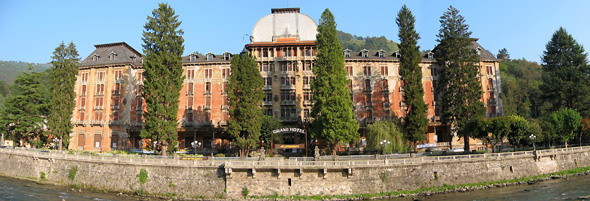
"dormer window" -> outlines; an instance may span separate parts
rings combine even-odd
[[[368,58],[368,50],[364,49],[362,50],[361,50],[360,54],[362,58]]]
[[[211,53],[209,53],[206,55],[207,61],[212,61],[215,56]]]
[[[476,48],[476,51],[477,55],[481,55],[481,48],[477,47],[479,48]]]
[[[380,58],[385,58],[385,51],[382,49],[377,52],[377,56]]]
[[[98,61],[100,57],[99,55],[95,54],[92,56],[92,61]]]
[[[428,59],[433,60],[434,58],[434,53],[430,51],[430,53],[429,51],[427,55]]]
[[[343,51],[344,53],[345,58],[350,58],[350,54],[351,50],[347,49],[346,49]]]
[[[130,57],[134,63],[135,61],[136,63],[136,57],[137,59],[136,55],[134,55]]]
[[[391,55],[397,58],[401,58],[401,55],[399,50],[396,51]]]
[[[109,55],[109,59],[111,60],[115,60],[115,59],[117,55],[117,54],[112,51]]]
[[[232,57],[231,53],[227,52],[224,52],[223,57],[224,55],[224,61],[228,61],[231,60],[231,55]]]
[[[195,53],[191,53],[189,56],[189,61],[196,61],[196,60],[198,57],[199,56]]]

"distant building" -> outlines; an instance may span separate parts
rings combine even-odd
[[[143,123],[142,115],[145,110],[145,102],[141,96],[143,77],[143,60],[140,53],[122,41],[121,43],[95,45],[96,50],[82,61],[76,86],[77,98],[73,118],[75,125],[71,137],[69,149],[102,150],[138,148],[146,145],[138,135]],[[299,8],[271,9],[271,14],[263,17],[254,26],[250,41],[244,48],[258,60],[259,69],[264,80],[264,100],[262,104],[265,114],[277,117],[285,126],[305,128],[312,119],[310,115],[313,102],[313,95],[310,84],[314,79],[312,71],[315,64],[317,24],[311,17],[301,13]],[[202,149],[214,149],[231,146],[229,142],[223,135],[229,117],[226,89],[230,73],[232,55],[227,52],[220,55],[209,53],[205,55],[190,54],[182,58],[185,80],[181,92],[178,116],[179,123],[178,130],[179,149],[190,148],[190,143],[195,140],[203,143]],[[345,66],[356,117],[361,125],[359,132],[363,135],[366,124],[392,116],[405,116],[405,105],[402,101],[403,88],[400,83],[399,68],[399,52],[372,51],[364,50],[358,52],[343,50],[345,57]],[[439,117],[440,110],[436,102],[439,98],[433,90],[438,78],[433,53],[423,54],[421,65],[423,75],[424,99],[428,106],[429,125],[427,142],[458,143],[449,132],[447,125],[441,125]],[[481,99],[487,107],[487,116],[503,115],[500,87],[499,61],[488,51],[479,45],[476,38],[472,44],[480,56],[481,83],[483,92]],[[304,143],[303,138],[297,134],[284,134],[283,141],[288,144]]]

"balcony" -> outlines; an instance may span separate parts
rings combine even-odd
[[[136,122],[132,122],[131,125],[131,126],[136,127],[143,127],[144,123],[142,122],[134,121]]]
[[[208,111],[212,110],[211,109],[211,106],[209,105],[205,105],[204,107],[203,105],[203,110]]]
[[[101,120],[92,120],[91,123],[91,125],[95,125],[102,126],[103,125],[103,121]]]
[[[297,87],[294,85],[281,85],[281,90],[289,90],[294,89]]]
[[[118,90],[114,90],[113,92],[112,90],[112,95],[117,96],[121,95],[120,94],[120,91]]]
[[[120,106],[118,105],[112,105],[111,108],[113,110],[119,110],[120,108]]]
[[[102,110],[103,108],[103,106],[94,106],[94,110]]]
[[[272,101],[264,101],[263,104],[265,106],[272,106]]]
[[[84,125],[88,122],[87,121],[81,120],[77,120],[73,123],[76,125]]]
[[[311,86],[309,84],[305,85],[304,83],[303,88],[304,89],[311,89]]]
[[[211,91],[209,90],[210,91],[206,91],[205,90],[204,95],[208,96],[207,95],[211,96],[209,95],[211,95]]]
[[[281,101],[281,106],[286,105],[296,105],[296,101],[292,100],[284,100],[286,101]]]
[[[110,120],[109,123],[109,125],[113,126],[117,126],[122,125],[123,122],[120,120]]]
[[[227,126],[228,124],[228,122],[226,121],[219,121],[219,125],[222,126]]]
[[[272,90],[272,85],[264,85],[263,91],[264,90]]]
[[[304,100],[303,105],[305,106],[309,106],[313,105],[313,101],[309,100]]]
[[[79,110],[85,110],[85,106],[81,106],[80,105]]]
[[[222,105],[221,108],[223,110],[229,110],[229,105]]]
[[[181,125],[184,127],[194,127],[196,126],[196,122],[192,121],[183,121]]]

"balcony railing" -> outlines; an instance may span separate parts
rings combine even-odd
[[[263,105],[266,106],[271,106],[272,105],[272,101],[264,101]]]
[[[222,105],[221,108],[223,110],[229,110],[229,105]]]
[[[92,120],[91,123],[93,125],[102,125],[103,123],[103,121],[101,120]]]
[[[390,102],[383,102],[383,107],[386,108],[390,108],[391,104]]]
[[[80,105],[79,110],[85,110],[85,106],[81,106]]]
[[[112,94],[116,96],[120,95],[120,91],[119,90],[115,90],[111,92],[113,93]]]
[[[308,106],[313,105],[313,101],[309,100],[304,100],[303,105]]]
[[[288,100],[283,100],[285,101],[281,101],[281,105],[296,105],[296,103],[293,99],[292,101]]]
[[[110,120],[109,123],[109,125],[122,125],[123,122],[120,120]]]
[[[303,87],[303,89],[311,89],[311,86],[308,84],[304,84]]]
[[[203,106],[203,109],[207,111],[207,110],[211,110],[211,106],[210,105],[207,105]]]
[[[286,89],[287,90],[294,89],[297,87],[294,85],[281,85],[281,89]]]
[[[77,125],[85,125],[87,122],[88,121],[80,120],[76,120],[75,123]]]
[[[145,124],[142,122],[134,121],[136,122],[132,122],[131,125],[135,127],[141,127]]]
[[[113,105],[111,106],[112,110],[119,110],[120,108],[120,106],[118,105]]]

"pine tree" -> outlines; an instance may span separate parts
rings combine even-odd
[[[184,79],[181,59],[184,49],[183,29],[179,29],[181,22],[175,12],[168,4],[160,3],[158,8],[153,10],[152,16],[148,16],[148,22],[144,25],[143,38],[143,50],[145,55],[143,66],[145,70],[143,74],[145,80],[143,94],[142,94],[146,101],[146,106],[147,110],[144,115],[145,125],[140,134],[142,138],[157,141],[161,146],[161,154],[166,155],[168,151],[168,145],[173,147],[170,151],[172,154],[177,144],[177,133],[176,128],[178,125],[177,116],[180,92]]]
[[[359,125],[355,118],[353,111],[353,104],[347,86],[346,72],[344,66],[344,56],[342,52],[342,47],[339,42],[337,36],[336,25],[334,17],[327,8],[322,14],[318,28],[316,65],[313,69],[316,79],[312,83],[312,87],[315,102],[311,115],[314,119],[312,126],[312,137],[316,137],[331,145],[332,153],[335,156],[337,145],[341,142],[347,143],[359,137],[358,131]]]
[[[439,44],[435,49],[435,58],[437,63],[440,68],[439,83],[437,86],[437,92],[442,98],[441,104],[442,110],[442,122],[452,127],[451,131],[456,133],[464,138],[464,151],[469,152],[469,132],[463,132],[463,128],[470,119],[474,117],[482,116],[485,112],[483,104],[480,100],[482,93],[481,84],[479,81],[478,56],[475,50],[470,47],[473,39],[469,38],[472,32],[468,31],[469,26],[465,23],[465,19],[461,16],[456,8],[450,6],[440,19],[441,27],[437,36],[437,41]]]
[[[74,88],[78,72],[79,56],[74,43],[71,43],[67,46],[62,42],[54,51],[52,59],[52,72],[50,78],[50,94],[49,109],[50,113],[47,118],[49,129],[54,136],[59,139],[59,150],[62,150],[63,142],[69,142],[69,133],[72,131],[73,127],[71,120],[75,106],[76,91],[75,93]]]
[[[584,51],[584,48],[569,34],[568,34],[564,28],[561,28],[553,34],[551,41],[548,42],[542,58],[543,64],[543,83],[540,88],[543,92],[543,99],[553,105],[552,111],[556,111],[565,108],[579,109],[577,110],[586,115],[590,114],[587,107],[590,94],[589,79],[590,68],[587,64],[587,55]]]
[[[43,128],[45,124],[44,116],[48,115],[48,109],[47,107],[48,101],[45,95],[48,89],[41,83],[41,73],[32,72],[32,66],[30,66],[28,72],[24,72],[16,78],[15,83],[19,93],[9,97],[5,104],[5,109],[2,115],[2,124],[4,125],[8,135],[8,138],[18,143],[21,140],[37,147],[40,147],[46,143],[47,136],[44,133]]]
[[[407,107],[405,121],[404,121],[407,133],[407,139],[413,143],[413,149],[417,154],[417,143],[424,141],[426,132],[428,127],[427,106],[424,101],[424,90],[422,82],[422,70],[419,64],[421,61],[419,46],[417,46],[417,40],[420,38],[418,34],[415,30],[415,19],[411,12],[405,4],[400,10],[397,17],[396,22],[399,28],[400,50],[399,50],[402,57],[400,59],[400,70],[401,80],[404,84],[404,92],[403,97]]]
[[[264,95],[263,88],[264,82],[258,69],[258,65],[254,58],[247,54],[241,54],[232,58],[230,80],[228,84],[229,113],[230,115],[228,130],[227,131],[236,143],[236,146],[240,149],[239,154],[244,157],[247,156],[250,148],[255,148],[259,142],[260,138],[260,131],[263,120],[263,111],[261,107]]]

